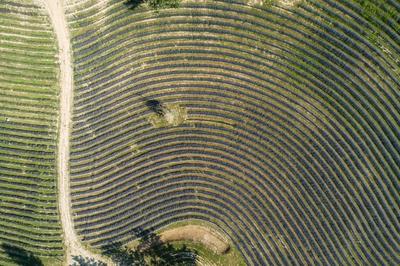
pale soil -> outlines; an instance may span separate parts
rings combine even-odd
[[[261,0],[249,0],[248,3],[248,5],[253,6],[259,5],[259,6],[263,5],[263,1]]]
[[[69,180],[69,141],[71,125],[71,119],[73,92],[73,73],[71,59],[70,39],[69,32],[64,11],[63,0],[36,0],[43,4],[49,15],[58,41],[60,72],[60,120],[58,152],[58,163],[59,175],[58,179],[59,199],[59,210],[64,236],[64,242],[66,249],[66,262],[69,266],[72,261],[72,255],[80,255],[98,260],[107,261],[99,255],[94,254],[83,247],[80,242],[74,229],[73,222],[71,215],[71,204]]]
[[[273,2],[275,3],[282,6],[287,7],[292,7],[296,5],[298,3],[302,1],[303,0],[277,0]],[[263,0],[248,0],[248,5],[253,6],[262,6],[263,4]]]
[[[181,227],[170,229],[161,233],[160,238],[161,241],[166,243],[170,242],[179,241],[191,241],[200,243],[204,245],[218,254],[224,254],[229,250],[230,246],[227,242],[222,239],[218,234],[214,232],[210,229],[202,226],[196,225],[187,225]]]
[[[182,106],[177,105],[179,104],[171,104],[169,105],[168,105],[163,108],[165,113],[161,116],[157,114],[153,114],[149,117],[149,121],[155,128],[166,126],[176,126],[180,125],[186,121],[187,119],[187,109]]]
[[[293,7],[297,4],[301,2],[303,0],[280,0],[277,2],[283,6],[289,7]]]

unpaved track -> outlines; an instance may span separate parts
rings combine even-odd
[[[107,261],[108,265],[112,264],[100,256],[92,253],[84,248],[81,244],[74,230],[71,212],[71,204],[69,178],[69,142],[71,126],[72,105],[73,95],[73,73],[71,57],[70,41],[69,32],[64,11],[64,4],[63,0],[38,0],[46,9],[50,16],[52,23],[58,41],[60,72],[60,120],[58,152],[58,164],[59,174],[58,178],[59,200],[59,208],[64,236],[64,240],[66,251],[67,265],[70,265],[72,261],[72,255],[81,255],[85,257],[90,257],[98,260]]]

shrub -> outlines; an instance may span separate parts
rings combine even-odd
[[[179,7],[180,0],[148,0],[147,2],[150,7],[154,9],[171,8],[175,8]]]

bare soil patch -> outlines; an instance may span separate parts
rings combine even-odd
[[[162,242],[188,241],[198,242],[204,245],[218,254],[224,254],[229,250],[230,246],[227,242],[222,239],[218,234],[214,232],[210,229],[202,226],[194,225],[186,225],[186,226],[170,229],[166,231],[162,232],[160,238]]]

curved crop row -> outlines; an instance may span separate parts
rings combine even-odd
[[[84,242],[98,248],[112,242],[126,242],[134,239],[134,228],[160,228],[174,222],[190,219],[198,219],[213,223],[227,234],[249,264],[319,264],[323,265],[368,264],[398,264],[400,247],[399,223],[400,129],[400,85],[398,67],[399,36],[392,16],[373,22],[361,11],[362,5],[348,1],[301,1],[292,8],[277,1],[270,7],[251,6],[245,1],[183,2],[180,8],[154,12],[140,6],[131,11],[122,0],[72,3],[69,7],[69,23],[72,29],[75,70],[74,116],[72,138],[71,173],[75,227]],[[394,2],[388,1],[378,7],[381,12],[399,9]],[[161,116],[148,105],[157,102],[164,110]],[[370,33],[379,28],[378,38],[372,41]],[[176,115],[169,122],[168,111]]]
[[[63,256],[63,246],[61,238],[61,229],[58,217],[56,178],[56,152],[58,101],[56,50],[53,33],[48,18],[43,10],[30,1],[1,1],[0,7],[0,162],[0,265],[15,265],[21,262],[28,263],[31,255],[43,261],[54,263],[61,260]]]

